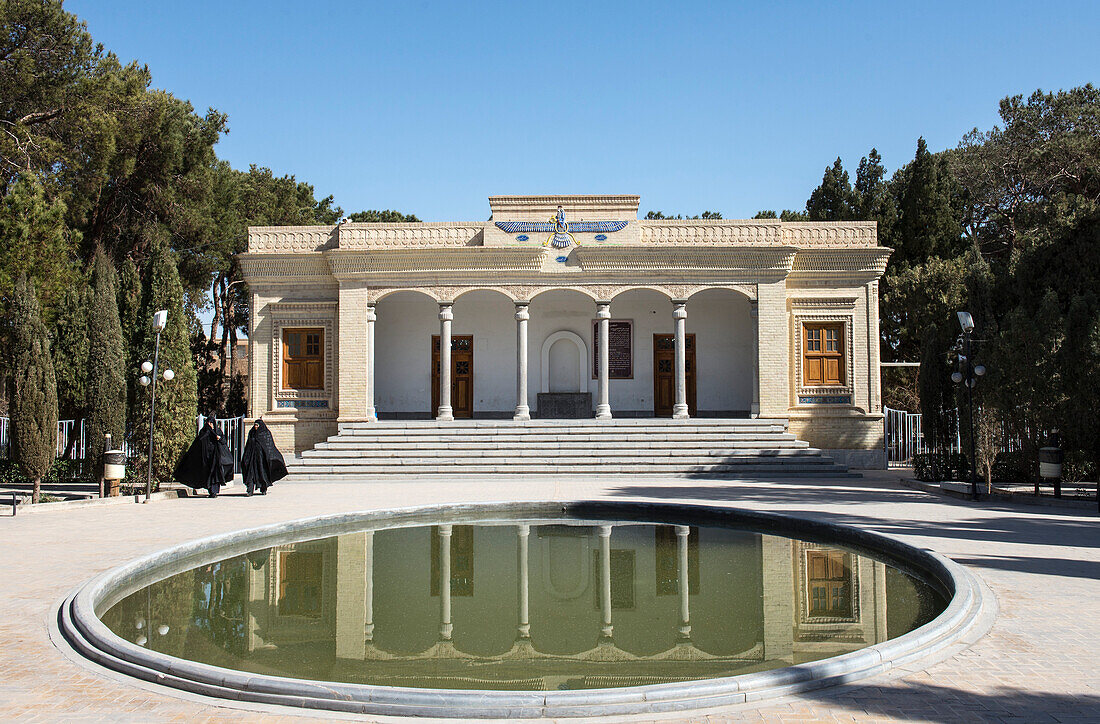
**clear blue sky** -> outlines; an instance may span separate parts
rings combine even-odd
[[[911,158],[919,135],[935,150],[954,146],[968,129],[993,125],[1002,96],[1100,82],[1100,2],[627,2],[390,2],[255,2],[240,0],[71,0],[64,6],[85,20],[94,38],[125,60],[136,59],[150,67],[155,85],[191,101],[200,112],[210,105],[229,115],[230,133],[218,145],[218,154],[240,169],[254,163],[312,183],[320,197],[331,193],[346,211],[392,207],[433,221],[486,219],[490,194],[563,193],[638,193],[644,210],[691,214],[714,209],[728,218],[746,218],[761,209],[801,208],[827,165],[840,155],[853,178],[860,157],[876,146],[890,172]]]

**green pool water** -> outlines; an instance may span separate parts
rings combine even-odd
[[[899,636],[929,621],[945,609],[946,601],[934,588],[898,569],[847,548],[727,528],[581,521],[486,521],[475,524],[377,529],[262,549],[174,575],[128,595],[102,614],[102,620],[118,637],[172,656],[243,671],[306,679],[428,688],[530,690],[587,689],[675,682],[756,672],[843,654]]]

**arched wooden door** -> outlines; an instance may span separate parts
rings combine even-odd
[[[656,417],[672,417],[675,399],[675,357],[674,334],[654,334],[653,349],[654,411]],[[690,416],[696,417],[695,340],[695,333],[690,333],[685,335],[685,374],[687,402]]]
[[[472,418],[473,396],[472,392],[473,382],[473,335],[453,335],[451,341],[451,401],[454,418]],[[440,335],[432,335],[431,416],[435,416],[439,408],[440,342]]]

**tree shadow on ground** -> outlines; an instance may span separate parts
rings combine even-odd
[[[899,680],[889,685],[812,690],[800,693],[800,698],[818,701],[885,718],[915,721],[951,723],[962,722],[1100,722],[1100,695],[1086,694],[1079,695],[1039,692],[1002,686],[978,692],[939,685]]]

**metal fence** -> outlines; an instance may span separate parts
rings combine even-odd
[[[55,452],[57,458],[64,456],[72,441],[73,446],[71,459],[82,461],[86,458],[86,441],[84,420],[78,426],[75,420],[59,420],[57,426],[57,434]],[[233,418],[215,418],[215,428],[226,442],[233,454],[235,474],[240,472],[240,462],[245,438],[243,416]],[[10,449],[10,420],[6,417],[0,417],[0,458],[8,458]],[[122,448],[129,458],[134,452],[133,444],[127,440],[123,442]],[[196,434],[201,428],[206,418],[201,415],[196,418]],[[144,445],[139,447],[144,451]]]
[[[888,467],[912,467],[914,455],[929,451],[922,433],[922,414],[884,407],[885,449]],[[959,426],[954,424],[955,434],[948,452],[961,452],[962,447]]]

